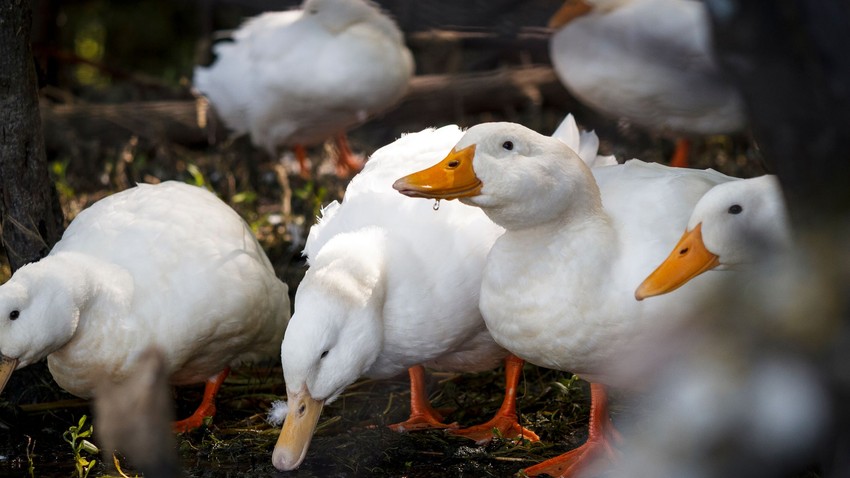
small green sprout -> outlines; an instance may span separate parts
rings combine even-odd
[[[207,187],[207,182],[205,177],[203,173],[198,166],[192,163],[188,163],[186,167],[186,171],[191,175],[191,180],[186,182],[193,185],[201,187]]]
[[[63,435],[63,439],[70,444],[74,453],[76,473],[77,478],[86,478],[96,463],[96,459],[88,459],[82,454],[93,455],[97,455],[100,451],[95,445],[86,439],[91,437],[93,431],[91,426],[85,424],[87,417],[83,415],[76,426],[71,426]]]
[[[34,456],[35,440],[28,436],[27,437],[26,455],[28,464],[28,475],[30,478],[34,478],[35,474],[34,473],[35,468],[34,463]]]

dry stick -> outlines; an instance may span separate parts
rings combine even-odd
[[[77,398],[72,399],[67,399],[50,402],[46,402],[40,403],[19,405],[19,408],[23,411],[29,413],[49,411],[54,409],[77,408],[85,407],[89,405],[89,400]]]

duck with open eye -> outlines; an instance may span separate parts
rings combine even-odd
[[[89,398],[101,382],[121,382],[140,354],[151,346],[161,350],[170,383],[180,385],[206,382],[204,398],[194,415],[173,425],[178,432],[196,428],[215,413],[214,397],[232,365],[277,355],[289,314],[288,287],[277,278],[271,264],[245,221],[233,210],[208,190],[177,182],[166,182],[155,185],[142,184],[99,200],[76,217],[47,257],[18,269],[0,288],[0,311],[9,319],[0,323],[0,391],[14,370],[46,358],[52,376],[61,387],[77,396]]]

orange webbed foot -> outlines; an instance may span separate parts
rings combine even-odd
[[[586,442],[578,448],[523,470],[525,476],[537,476],[543,474],[564,478],[579,476],[592,476],[605,471],[610,465],[616,461],[619,455],[615,445],[621,441],[621,437],[610,419],[608,411],[608,402],[607,393],[600,384],[591,383],[591,414],[589,428],[589,436]]]
[[[398,423],[389,425],[389,428],[396,432],[402,433],[406,432],[436,429],[457,429],[459,424],[455,423],[447,424],[442,422],[443,418],[440,414],[419,413],[421,414],[412,414],[408,420]]]
[[[521,439],[533,442],[539,441],[539,437],[534,432],[523,427],[519,424],[515,416],[513,417],[502,415],[497,415],[489,421],[483,424],[452,431],[450,433],[454,435],[460,436],[474,440],[479,445],[487,443],[497,436],[509,439]]]
[[[487,443],[498,434],[505,438],[514,439],[520,438],[534,442],[539,441],[539,437],[533,432],[523,427],[518,423],[516,401],[516,391],[524,362],[516,356],[510,355],[505,358],[505,394],[503,402],[500,408],[491,420],[483,424],[451,432],[453,434],[474,440],[479,444]]]

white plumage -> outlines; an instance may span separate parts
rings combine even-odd
[[[648,276],[638,288],[635,295],[639,300],[674,290],[706,270],[745,267],[779,254],[788,252],[792,243],[790,226],[779,181],[775,176],[766,175],[759,177],[721,183],[704,194],[695,206],[683,235],[663,263]]]
[[[144,184],[102,199],[79,214],[47,257],[18,270],[7,283],[0,286],[0,352],[5,358],[17,360],[20,368],[47,357],[51,373],[59,385],[76,396],[91,397],[97,383],[125,380],[137,356],[152,344],[163,351],[168,375],[173,384],[201,383],[231,364],[275,356],[290,314],[287,286],[278,280],[267,257],[245,223],[238,214],[207,190],[174,181],[155,185]]]
[[[524,161],[486,159],[504,130],[494,126],[471,130],[457,148],[476,140],[478,148],[474,170],[485,186],[480,196],[463,200],[481,206],[491,219],[508,229],[492,248],[483,278],[481,306],[488,328],[500,344],[518,356],[540,366],[574,372],[588,380],[614,385],[629,385],[639,382],[628,367],[620,368],[633,349],[652,342],[652,337],[688,310],[687,301],[702,290],[696,282],[691,292],[683,291],[663,303],[644,307],[633,298],[633,290],[665,256],[681,233],[696,202],[710,187],[733,179],[711,170],[685,170],[632,159],[621,165],[596,168],[591,171],[562,148],[544,150],[541,154],[531,153],[533,166]],[[526,136],[531,131],[508,126],[507,133],[515,143],[535,140]],[[558,159],[570,155],[569,162]]]
[[[507,229],[490,250],[482,279],[480,306],[487,327],[497,343],[521,358],[544,367],[574,372],[593,383],[593,403],[589,442],[576,451],[527,470],[528,474],[572,475],[587,460],[611,446],[605,389],[599,385],[639,386],[644,368],[633,360],[652,350],[653,344],[697,308],[699,297],[717,276],[706,273],[688,287],[651,301],[637,302],[632,294],[636,287],[665,256],[684,228],[696,202],[710,188],[733,179],[716,172],[673,168],[633,160],[621,165],[596,168],[591,171],[574,152],[559,142],[512,123],[490,123],[471,127],[443,161],[424,171],[400,179],[394,187],[410,196],[461,200],[480,208],[496,223]]]
[[[507,353],[491,339],[478,311],[478,294],[484,261],[491,244],[502,231],[479,210],[460,204],[440,204],[439,211],[430,203],[402,198],[390,188],[394,178],[430,164],[446,153],[463,133],[454,125],[407,135],[375,152],[362,171],[349,184],[342,203],[332,203],[324,209],[322,218],[310,231],[305,250],[310,266],[296,293],[294,314],[284,339],[282,358],[290,410],[298,409],[304,395],[320,405],[333,399],[360,376],[390,378],[419,363],[445,370],[471,371],[495,368]],[[296,440],[279,440],[273,460],[278,469],[288,470],[297,467],[305,456],[313,430],[311,426]],[[283,431],[295,420],[291,411]]]
[[[550,48],[553,65],[562,83],[581,101],[606,114],[661,132],[700,134],[716,134],[738,132],[746,126],[741,97],[732,84],[725,80],[713,57],[707,13],[702,2],[695,0],[581,0],[585,8],[561,20],[553,16],[553,24],[558,26],[567,21],[552,38]]]
[[[305,249],[310,266],[296,293],[295,310],[282,347],[282,358],[290,411],[272,460],[281,471],[296,468],[305,457],[315,422],[323,404],[333,399],[359,377],[388,378],[399,374],[420,363],[439,370],[471,372],[495,368],[508,353],[493,341],[480,315],[478,297],[485,259],[490,248],[502,231],[479,209],[454,202],[434,203],[400,197],[390,186],[396,178],[438,161],[464,133],[454,125],[406,135],[375,152],[362,172],[350,182],[342,204],[334,202],[323,210],[321,220],[311,229]],[[596,160],[596,137],[591,133],[580,135],[572,117],[567,118],[562,138],[579,150],[582,137],[594,146],[582,149],[589,160]],[[292,410],[300,410],[303,403],[307,411],[293,415]]]
[[[194,87],[209,99],[226,125],[238,134],[250,134],[253,143],[274,154],[278,146],[313,145],[364,121],[369,117],[386,109],[401,98],[413,73],[413,60],[396,25],[375,6],[364,0],[306,0],[300,10],[265,13],[248,21],[233,34],[233,42],[215,45],[216,62],[208,68],[197,67],[194,74]]]
[[[720,265],[729,266],[736,266],[755,262],[766,257],[766,253],[785,253],[791,246],[791,229],[782,191],[777,176],[766,175],[717,185],[705,194],[696,205],[687,225],[688,232],[701,224],[703,240],[708,251],[718,256]]]

